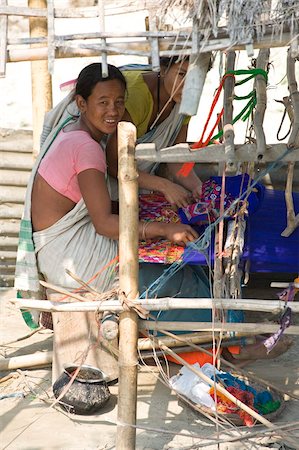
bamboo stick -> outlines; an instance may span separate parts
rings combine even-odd
[[[33,131],[33,154],[36,158],[40,149],[40,136],[42,131],[44,118],[45,113],[52,108],[52,81],[51,76],[48,72],[48,66],[46,61],[33,61],[31,65],[32,95]],[[29,19],[30,33],[31,37],[40,36],[47,36],[47,21],[41,17],[37,17]],[[47,0],[29,0],[28,3],[29,7],[37,7],[44,8],[47,14]]]
[[[266,141],[265,134],[263,128],[263,122],[266,108],[267,100],[267,96],[266,91],[267,83],[265,79],[262,75],[257,75],[255,80],[256,96],[257,101],[256,108],[253,121],[255,134],[256,134],[257,152],[257,156],[258,160],[263,159],[266,149]],[[269,61],[270,51],[269,49],[260,49],[256,64],[256,68],[260,68],[267,71],[267,66]]]
[[[234,129],[232,124],[233,118],[233,100],[234,94],[235,78],[232,76],[225,78],[224,87],[224,100],[223,131],[225,152],[227,159],[226,165],[226,169],[229,173],[236,170],[235,161],[234,133]],[[227,57],[226,72],[234,70],[236,54],[232,51],[228,51]]]
[[[61,287],[62,288],[57,287],[57,286],[47,282],[40,280],[40,284],[44,287],[48,289],[53,290],[65,295],[65,296],[73,298],[83,302],[87,301],[85,297],[75,293],[69,291]]]
[[[213,333],[209,333],[195,332],[197,333],[192,333],[180,335],[180,340],[177,339],[176,336],[164,336],[156,338],[151,337],[141,338],[138,339],[138,350],[150,350],[154,348],[159,348],[163,345],[167,345],[169,347],[175,347],[183,345],[181,339],[183,339],[186,345],[193,343],[198,344],[211,343],[212,347]],[[239,338],[244,337],[249,335],[244,333],[239,333],[233,338]],[[226,341],[231,340],[231,336],[223,336],[221,340]]]
[[[94,18],[98,17],[98,9],[95,5],[94,7],[89,7],[63,8],[55,8],[55,18]],[[0,9],[0,15],[11,15],[28,17],[47,17],[46,13],[43,9],[30,7],[22,7],[9,5],[5,7],[3,5]],[[108,15],[127,14],[128,12],[132,12],[141,11],[146,9],[146,3],[142,2],[135,3],[134,1],[134,5],[130,6],[131,5],[121,6],[111,4],[105,7],[105,14]]]
[[[4,371],[25,368],[43,366],[52,364],[53,352],[51,351],[46,351],[44,352],[39,352],[32,354],[19,356],[8,358],[0,359],[0,371]]]
[[[207,163],[226,162],[225,148],[223,144],[212,144],[206,147],[201,148],[200,151],[191,151],[190,147],[187,143],[179,144],[156,151],[155,144],[138,144],[136,147],[136,159],[159,162],[184,162]],[[237,161],[242,162],[253,162],[258,161],[256,154],[257,148],[255,143],[249,144],[235,144],[235,156]],[[267,151],[263,158],[263,162],[271,162],[281,157],[281,156],[288,148],[287,144],[282,143],[267,146]],[[299,147],[296,148],[283,157],[282,161],[286,162],[299,160]]]
[[[8,18],[5,16],[0,16],[0,77],[4,77],[6,73],[7,51],[7,46]],[[7,6],[7,0],[0,0],[0,6]]]
[[[227,323],[215,324],[208,322],[167,322],[139,321],[139,328],[141,331],[145,329],[148,330],[154,330],[158,331],[163,330],[192,331],[214,331],[215,333],[227,331],[228,332],[233,332],[237,331],[255,334],[262,334],[273,333],[277,331],[279,327],[279,324],[259,323]],[[299,335],[299,326],[289,326],[284,332],[284,334],[292,335]]]
[[[54,19],[54,0],[47,0],[47,25],[48,37],[47,41],[48,47],[48,71],[52,76],[54,71],[55,53],[55,46],[54,42],[55,38]]]
[[[265,312],[276,314],[283,311],[285,307],[285,302],[280,300],[242,299],[225,299],[203,298],[168,298],[146,299],[136,299],[135,303],[145,309],[151,311],[161,311],[179,309],[209,309],[213,307],[226,310],[226,309]],[[68,312],[106,311],[119,312],[123,311],[123,307],[118,299],[105,301],[101,300],[88,301],[85,297],[75,293],[70,292],[65,289],[61,288],[60,292],[68,297],[68,303],[63,303],[54,300],[55,296],[51,295],[51,301],[34,299],[21,299],[11,298],[10,302],[21,308],[26,308],[35,310],[55,312],[63,311]],[[294,313],[299,313],[299,303],[293,302],[290,306]],[[40,283],[47,288],[53,289],[53,285],[41,281]],[[70,302],[70,298],[78,299],[80,303],[76,302]],[[272,287],[285,287],[273,285]],[[286,283],[286,288],[289,284],[290,283]]]
[[[137,32],[129,31],[124,32],[120,31],[110,31],[108,32],[102,31],[98,32],[82,33],[76,33],[56,36],[57,42],[62,42],[70,40],[72,41],[79,40],[91,40],[113,38],[135,38],[157,38],[161,37],[166,38],[171,38],[171,37],[187,39],[189,37],[189,33],[178,31],[169,31],[165,32],[159,31],[141,31]],[[8,45],[24,45],[42,43],[47,43],[47,39],[43,37],[37,38],[9,38],[7,42]]]
[[[47,46],[34,49],[18,49],[8,48],[7,53],[7,62],[13,62],[41,60],[46,60],[48,56]],[[108,54],[133,54],[143,56],[150,56],[150,46],[146,41],[138,42],[113,43],[111,47],[107,45],[106,48]],[[77,41],[74,48],[68,47],[56,48],[55,54],[55,58],[65,58],[98,56],[99,50],[99,44],[90,45],[89,48],[82,48]],[[173,50],[169,50],[174,43],[174,39],[165,38],[159,42],[160,56],[172,56],[181,54],[184,46],[183,54],[187,56],[192,54],[192,50],[184,40],[178,43],[180,46]],[[201,46],[200,51],[201,54],[219,50],[225,50],[228,48],[236,50],[243,50],[247,44],[241,44],[231,47],[230,39],[228,38],[223,40],[209,41]],[[259,48],[280,47],[288,44],[290,35],[286,33],[283,40],[273,41],[269,39],[265,42],[255,42],[255,48]],[[104,47],[100,46],[100,51]]]
[[[120,238],[119,243],[119,268],[120,290],[131,300],[136,300],[138,291],[138,180],[137,168],[134,156],[135,151],[136,129],[130,122],[122,122],[118,125],[119,197],[120,212],[119,217]],[[136,433],[136,416],[137,394],[137,366],[138,362],[137,353],[138,325],[137,314],[133,310],[120,313],[119,332],[119,383],[118,406],[118,420],[116,450],[126,450],[135,449]]]
[[[98,11],[99,19],[100,31],[103,32],[105,31],[105,17],[104,6],[104,2],[103,0],[99,0],[98,3]],[[103,51],[102,51],[101,55],[102,59],[101,58],[102,66],[102,76],[106,78],[108,75],[107,56],[107,52]],[[106,42],[105,38],[101,38],[100,40],[101,44],[105,47],[106,46]]]
[[[159,42],[157,38],[151,37],[149,39],[151,51],[151,62],[152,70],[155,72],[159,72],[160,70],[159,46]],[[150,33],[151,32],[157,32],[157,21],[158,19],[153,8],[149,8],[148,25]]]

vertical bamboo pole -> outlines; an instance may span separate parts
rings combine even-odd
[[[159,42],[157,38],[150,37],[152,38],[149,39],[151,46],[151,62],[152,70],[156,72],[160,72],[160,68],[159,47]],[[156,15],[156,11],[151,8],[149,10],[149,17],[148,21],[149,31],[153,31],[153,32],[157,31],[157,22],[158,18]]]
[[[104,0],[99,0],[98,2],[99,22],[100,26],[100,30],[101,32],[105,32],[105,17]],[[102,58],[102,76],[104,77],[108,77],[107,53],[107,52],[104,51],[103,50],[101,54]],[[106,46],[106,39],[102,38],[104,39],[100,39],[101,43]]]
[[[40,149],[40,137],[42,130],[45,113],[52,108],[52,81],[51,76],[48,72],[48,63],[45,59],[44,61],[35,61],[31,62],[32,94],[33,131],[33,153],[35,157],[38,154]],[[41,17],[29,18],[30,32],[30,37],[36,37],[47,36],[47,20]],[[28,0],[28,6],[31,8],[47,8],[47,0]],[[40,43],[36,45],[40,47]]]
[[[254,130],[256,135],[257,155],[258,160],[262,160],[266,150],[266,141],[265,134],[263,129],[263,125],[264,117],[266,109],[267,101],[267,93],[266,91],[267,83],[265,79],[262,75],[257,75],[255,80],[256,96],[257,101],[256,108],[254,116]],[[269,61],[270,49],[261,49],[259,52],[256,63],[256,67],[267,71],[267,66]]]
[[[234,133],[234,129],[232,124],[233,118],[233,102],[235,81],[234,77],[231,76],[225,79],[224,86],[224,109],[223,124],[224,138],[225,152],[227,157],[226,164],[226,170],[230,172],[236,170],[235,161]],[[229,51],[227,54],[226,72],[234,70],[236,54],[232,51]]]
[[[7,43],[8,21],[8,17],[4,15],[0,17],[0,77],[5,77],[6,72],[7,52]],[[7,0],[0,0],[0,6],[7,6]]]
[[[138,176],[134,157],[135,151],[136,129],[134,125],[128,122],[121,122],[118,126],[118,153],[119,167],[118,171],[119,185],[119,264],[120,290],[130,299],[136,299],[138,292],[138,184],[137,180]],[[136,429],[129,424],[136,425],[137,381],[137,365],[138,317],[134,311],[120,313],[119,332],[119,383],[118,406],[118,421],[116,446],[117,450],[135,450]]]

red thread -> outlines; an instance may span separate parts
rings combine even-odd
[[[224,107],[218,115],[214,125],[211,130],[206,140],[203,140],[213,112],[218,101],[220,96],[221,91],[224,85],[224,83],[227,77],[232,76],[234,77],[234,74],[225,74],[223,77],[214,97],[203,131],[201,136],[198,142],[194,143],[191,147],[192,150],[196,150],[200,148],[206,147],[209,143],[213,135],[216,128],[219,124],[224,112]],[[184,163],[181,168],[177,173],[178,176],[182,176],[187,177],[195,165],[194,161],[190,163]]]

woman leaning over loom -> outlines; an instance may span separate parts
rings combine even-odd
[[[127,95],[125,105],[126,109],[122,120],[131,122],[137,127],[137,143],[146,142],[155,143],[157,150],[179,143],[186,142],[189,118],[179,114],[180,105],[185,77],[188,69],[188,60],[178,60],[174,58],[160,58],[161,69],[159,73],[151,71],[147,67],[138,69],[138,64],[134,69],[130,66],[121,69],[127,81]],[[159,176],[159,168],[157,164],[138,160],[139,178],[139,187],[148,191],[157,191],[162,193],[170,203],[179,207],[186,206],[192,202],[192,196],[195,200],[201,195],[201,182],[193,170],[187,177],[177,175],[182,164],[171,163],[167,165],[166,176]],[[108,139],[107,150],[108,171],[112,177],[112,184],[115,190],[112,194],[115,200],[117,187],[115,180],[117,176],[117,137],[115,132]]]

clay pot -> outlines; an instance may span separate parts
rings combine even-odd
[[[93,414],[99,411],[110,398],[110,392],[107,383],[105,374],[100,369],[87,365],[82,365],[76,377],[67,391],[59,401],[60,405],[65,407],[67,410],[76,414]],[[64,371],[55,382],[53,385],[53,392],[55,397],[58,398],[61,393],[70,381],[78,365],[72,364],[64,366]]]

